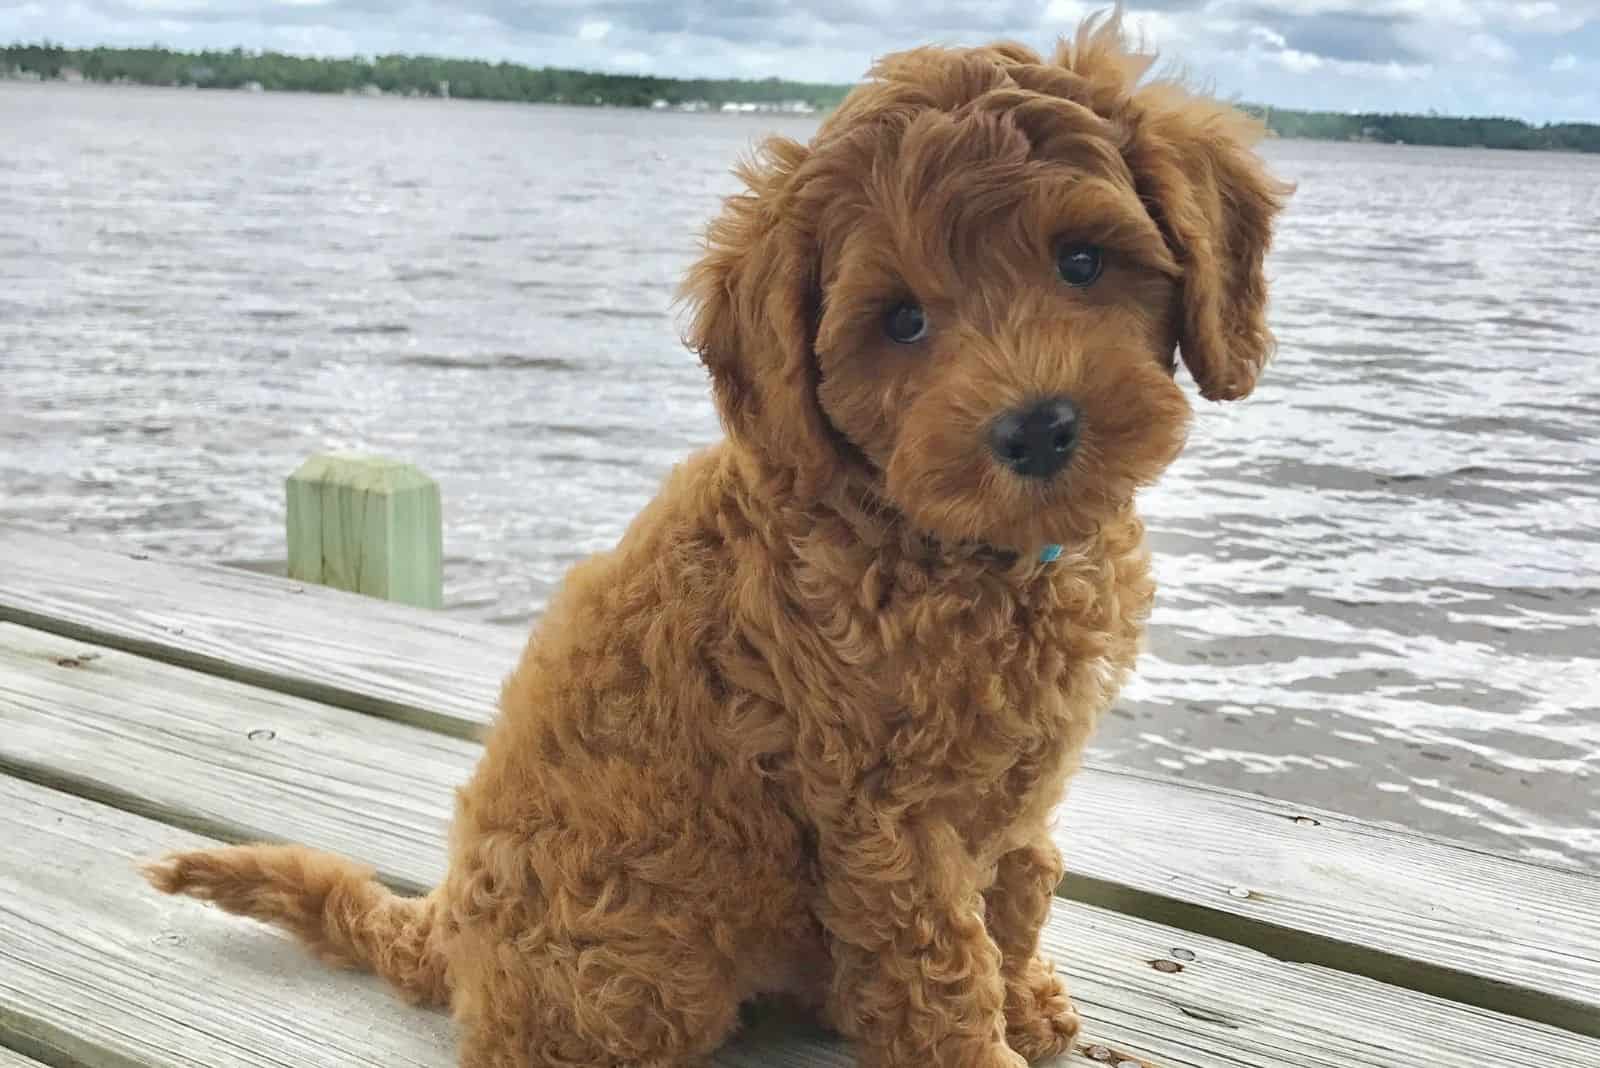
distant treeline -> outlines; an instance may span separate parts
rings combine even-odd
[[[1282,137],[1322,140],[1355,140],[1402,144],[1532,150],[1600,152],[1600,125],[1572,123],[1536,126],[1516,119],[1456,117],[1429,115],[1363,114],[1294,111],[1272,108],[1248,107],[1254,113],[1265,118],[1270,130]]]
[[[0,47],[0,73],[51,79],[73,77],[105,82],[319,92],[368,92],[599,106],[648,107],[654,105],[719,107],[727,102],[774,106],[798,102],[824,112],[838,104],[850,86],[778,80],[687,80],[404,55],[343,59],[322,59],[241,50],[189,53],[160,49],[72,49],[46,44]],[[1517,119],[1320,112],[1251,107],[1278,137],[1534,150],[1600,152],[1600,125],[1571,123],[1536,126]]]
[[[78,50],[45,44],[0,47],[0,76],[19,70],[48,79],[79,76],[92,81],[230,89],[248,88],[329,93],[375,91],[397,94],[546,103],[647,107],[664,99],[669,105],[802,102],[822,111],[836,106],[850,87],[779,80],[684,80],[644,76],[603,74],[556,68],[532,68],[515,64],[402,55],[344,59],[307,58],[272,52],[231,51],[186,53],[157,48],[99,48]]]

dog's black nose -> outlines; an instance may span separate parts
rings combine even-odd
[[[1018,474],[1031,478],[1046,479],[1056,475],[1068,462],[1079,439],[1080,419],[1078,407],[1068,398],[1057,396],[1003,414],[993,422],[989,432],[990,447],[1000,462]]]

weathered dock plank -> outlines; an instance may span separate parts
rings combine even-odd
[[[292,834],[341,853],[365,849],[388,882],[414,891],[431,886],[443,875],[443,855],[431,848],[448,824],[454,787],[464,781],[479,757],[476,743],[367,716],[121,653],[0,623],[0,771],[101,801],[205,835],[226,838],[269,838],[282,834],[282,812],[295,812]]]
[[[1277,956],[1332,966],[1441,996],[1600,1036],[1600,876],[1519,861],[1391,826],[1378,826],[1319,810],[1127,772],[1108,774],[1089,771],[1058,816],[1057,840],[1069,857],[1065,894],[1088,902],[1264,949]]]
[[[359,718],[340,710],[5,625],[0,635],[0,767],[226,839],[292,839],[358,856],[378,866],[389,881],[406,890],[430,886],[441,872],[451,786],[465,776],[475,758],[474,746],[409,726]],[[1046,935],[1047,950],[1062,963],[1090,1023],[1091,1038],[1162,1064],[1475,1066],[1490,1043],[1516,1042],[1532,1063],[1578,1067],[1600,1062],[1600,1042],[1421,995],[1336,971],[1284,963],[1235,945],[1075,903],[1060,902]],[[274,976],[264,973],[254,997],[270,997]]]
[[[391,1068],[443,1068],[450,1063],[450,1037],[443,1018],[408,1011],[370,979],[354,977],[333,985],[304,966],[303,954],[285,939],[263,936],[249,925],[224,925],[212,911],[155,895],[140,885],[134,862],[171,849],[203,844],[204,839],[54,791],[0,777],[0,1006],[0,1044],[26,1049],[47,1062],[94,1068],[181,1066],[257,1068],[364,1066]]]
[[[343,853],[363,853],[388,883],[404,890],[422,891],[443,877],[442,837],[450,818],[454,788],[467,779],[480,750],[471,742],[105,649],[0,623],[0,772],[57,787],[205,835],[232,840],[287,837]]]
[[[103,551],[0,527],[0,621],[12,621],[238,680],[469,737],[492,718],[501,681],[513,665],[526,637],[509,628],[489,626],[318,586],[212,565],[174,564],[153,556]]]
[[[1406,832],[1256,797],[1090,767],[1076,779],[1063,814],[1069,896],[1315,962],[1600,1035],[1600,879],[1531,865]],[[521,649],[521,635],[313,587],[294,593],[280,580],[209,566],[145,560],[0,529],[0,618],[290,693],[468,737],[490,716],[500,681]]]
[[[176,849],[205,847],[209,840],[116,809],[10,778],[0,777],[0,1035],[0,1045],[27,1050],[48,1064],[100,1068],[454,1068],[453,1031],[445,1014],[408,1007],[370,976],[331,972],[278,933],[188,901],[157,895],[137,876],[136,862]],[[715,1062],[722,1068],[843,1068],[850,1063],[836,1043],[820,1044],[802,1029],[776,1024],[734,1046]],[[1087,1068],[1089,1062],[1073,1057],[1059,1064]],[[1203,1060],[1194,1064],[1209,1068],[1222,1062]]]
[[[20,1053],[0,1046],[0,1068],[44,1068],[39,1063],[24,1056]]]

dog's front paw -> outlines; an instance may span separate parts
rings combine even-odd
[[[1080,1028],[1080,1019],[1069,1002],[1054,1015],[1037,1017],[1019,1026],[1008,1027],[1007,1041],[1011,1048],[1028,1062],[1038,1062],[1066,1053],[1071,1048]]]
[[[1007,1045],[995,1045],[987,1048],[982,1056],[977,1061],[969,1062],[984,1068],[1027,1068],[1027,1062],[1024,1058]]]
[[[919,1049],[877,1050],[861,1049],[859,1063],[865,1068],[1028,1068],[1028,1061],[1004,1042],[990,1041],[979,1043],[966,1040],[958,1043],[952,1042],[942,1044],[935,1048],[924,1046]]]
[[[1030,963],[1026,979],[1009,992],[1006,1008],[1007,1040],[1010,1047],[1029,1062],[1045,1060],[1069,1051],[1080,1028],[1080,1020],[1059,977],[1040,961],[1036,959]]]

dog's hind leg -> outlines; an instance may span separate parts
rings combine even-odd
[[[730,972],[709,939],[692,935],[669,913],[607,941],[552,939],[531,950],[490,931],[462,930],[454,948],[455,1012],[461,1035],[460,1068],[688,1068],[704,1064],[733,1031],[738,1018],[739,995]]]

